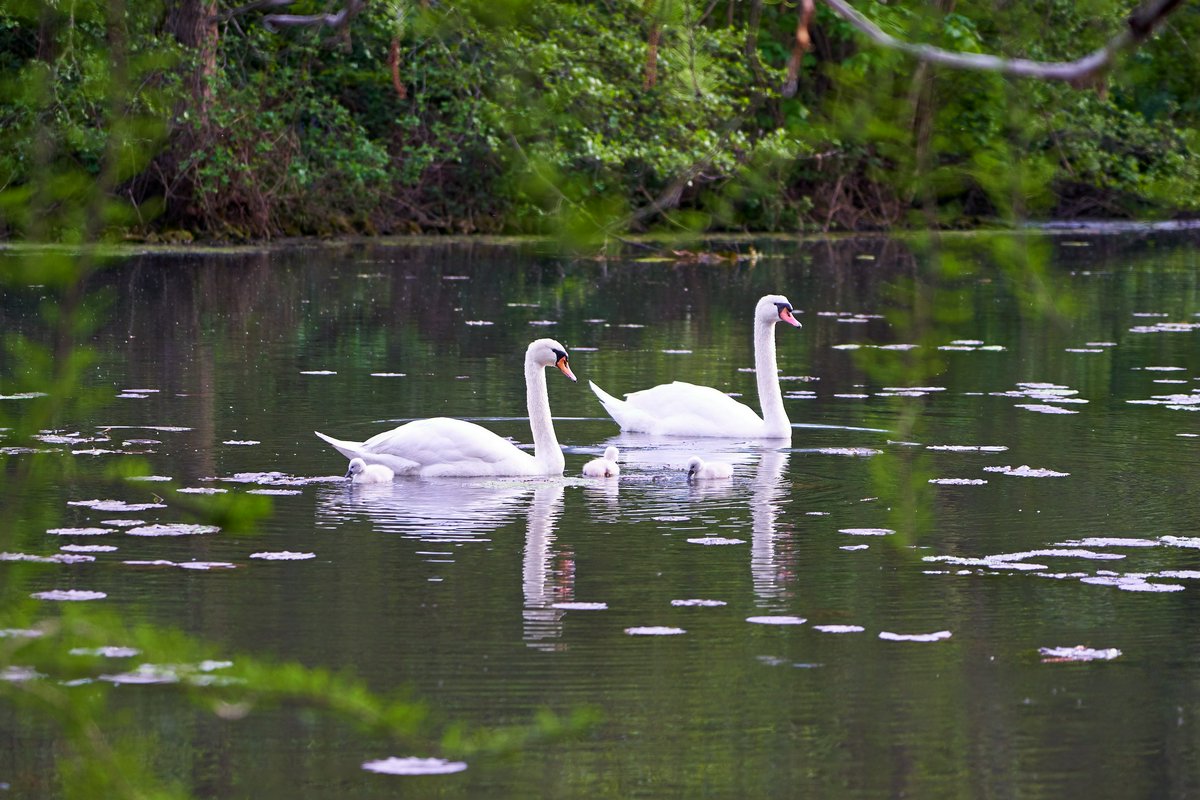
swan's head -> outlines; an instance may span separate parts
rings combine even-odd
[[[619,454],[618,448],[614,446],[608,446],[604,452],[604,458],[615,463],[618,460]]]
[[[704,463],[700,457],[692,457],[688,463],[688,478],[691,479],[703,467]]]
[[[568,356],[566,349],[563,345],[552,339],[540,339],[531,343],[527,350],[527,360],[544,367],[555,366],[567,377],[573,381],[577,380],[570,368]]]
[[[362,473],[366,468],[366,462],[361,457],[357,457],[350,460],[346,477],[350,478],[355,475]]]
[[[794,317],[792,305],[784,295],[766,295],[760,299],[756,307],[756,319],[773,324],[781,321],[795,327],[801,327],[801,323]]]

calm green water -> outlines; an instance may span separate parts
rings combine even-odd
[[[535,745],[514,756],[475,758],[461,774],[414,777],[369,774],[361,763],[390,756],[438,756],[427,744],[382,741],[309,713],[274,707],[226,722],[196,710],[167,686],[120,686],[130,725],[153,741],[158,769],[201,797],[292,798],[391,797],[914,797],[929,798],[1190,797],[1200,793],[1200,509],[1200,383],[1200,249],[1184,235],[1069,236],[1025,240],[1049,256],[1045,274],[1028,283],[997,267],[983,244],[957,243],[952,276],[892,241],[759,245],[762,259],[734,266],[578,261],[500,245],[314,249],[231,256],[133,258],[91,281],[110,307],[89,380],[109,402],[59,431],[101,441],[42,444],[78,461],[77,477],[44,490],[56,527],[102,526],[107,519],[185,522],[178,488],[284,491],[257,535],[141,536],[48,536],[43,525],[16,535],[23,552],[46,554],[67,543],[116,545],[93,561],[33,572],[29,590],[89,589],[127,618],[181,627],[233,658],[242,653],[355,672],[380,692],[408,688],[443,720],[488,725],[526,724],[541,709],[600,708],[602,722],[584,738]],[[357,440],[416,417],[458,415],[527,444],[521,359],[528,341],[548,335],[566,344],[579,384],[548,374],[555,427],[568,461],[563,480],[401,480],[386,486],[350,487],[337,480],[347,463],[311,431]],[[749,312],[760,295],[786,293],[805,327],[776,331],[786,406],[795,428],[790,448],[732,440],[680,441],[621,435],[585,385],[590,378],[615,395],[677,379],[717,386],[756,406]],[[15,797],[56,797],[54,735],[23,712],[0,713],[0,779]],[[133,450],[171,483],[107,483],[100,469]],[[735,464],[731,482],[692,487],[682,469],[695,452]],[[582,480],[578,469],[612,443],[623,449],[620,481]],[[0,307],[7,329],[30,328],[37,293],[9,292]],[[157,492],[167,507],[130,514],[67,504],[76,499],[148,500]],[[1119,649],[1118,657],[1071,663],[1047,658],[1039,648]],[[237,568],[196,571],[126,561],[229,561]],[[312,552],[309,560],[263,561],[253,552]],[[629,628],[680,628],[676,635],[630,635]],[[1038,296],[1070,308],[1042,314]]]

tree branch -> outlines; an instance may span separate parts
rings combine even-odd
[[[1118,54],[1139,44],[1151,35],[1159,23],[1175,10],[1184,0],[1148,0],[1127,18],[1127,27],[1111,38],[1104,46],[1081,58],[1066,62],[1044,62],[1018,58],[1012,59],[990,55],[947,50],[932,46],[902,41],[885,32],[843,0],[822,0],[837,14],[879,45],[904,52],[923,62],[946,65],[955,68],[997,72],[1008,75],[1066,81],[1078,85],[1087,83],[1108,68]]]
[[[274,31],[282,27],[301,27],[326,26],[332,28],[341,28],[362,11],[366,0],[346,0],[345,7],[334,13],[312,14],[267,14],[262,19],[263,25],[269,30]],[[272,5],[286,5],[279,0],[265,0]]]

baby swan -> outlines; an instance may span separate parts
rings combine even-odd
[[[382,464],[368,464],[361,458],[357,457],[350,460],[346,477],[351,478],[352,482],[357,484],[376,483],[388,483],[393,481],[394,473],[392,469]]]
[[[688,480],[725,479],[732,477],[732,466],[724,462],[704,462],[700,457],[692,457],[688,463]]]
[[[619,456],[618,448],[610,445],[605,451],[603,457],[592,460],[585,464],[582,470],[582,475],[590,477],[617,477],[621,473],[617,460]]]

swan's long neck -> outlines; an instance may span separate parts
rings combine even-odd
[[[534,457],[542,466],[547,474],[561,474],[565,466],[565,460],[554,431],[548,397],[545,368],[528,356],[525,363],[525,376],[527,391],[527,405],[534,445]]]
[[[774,323],[756,319],[754,336],[755,366],[759,399],[767,436],[791,436],[790,420],[785,413],[776,360]]]

